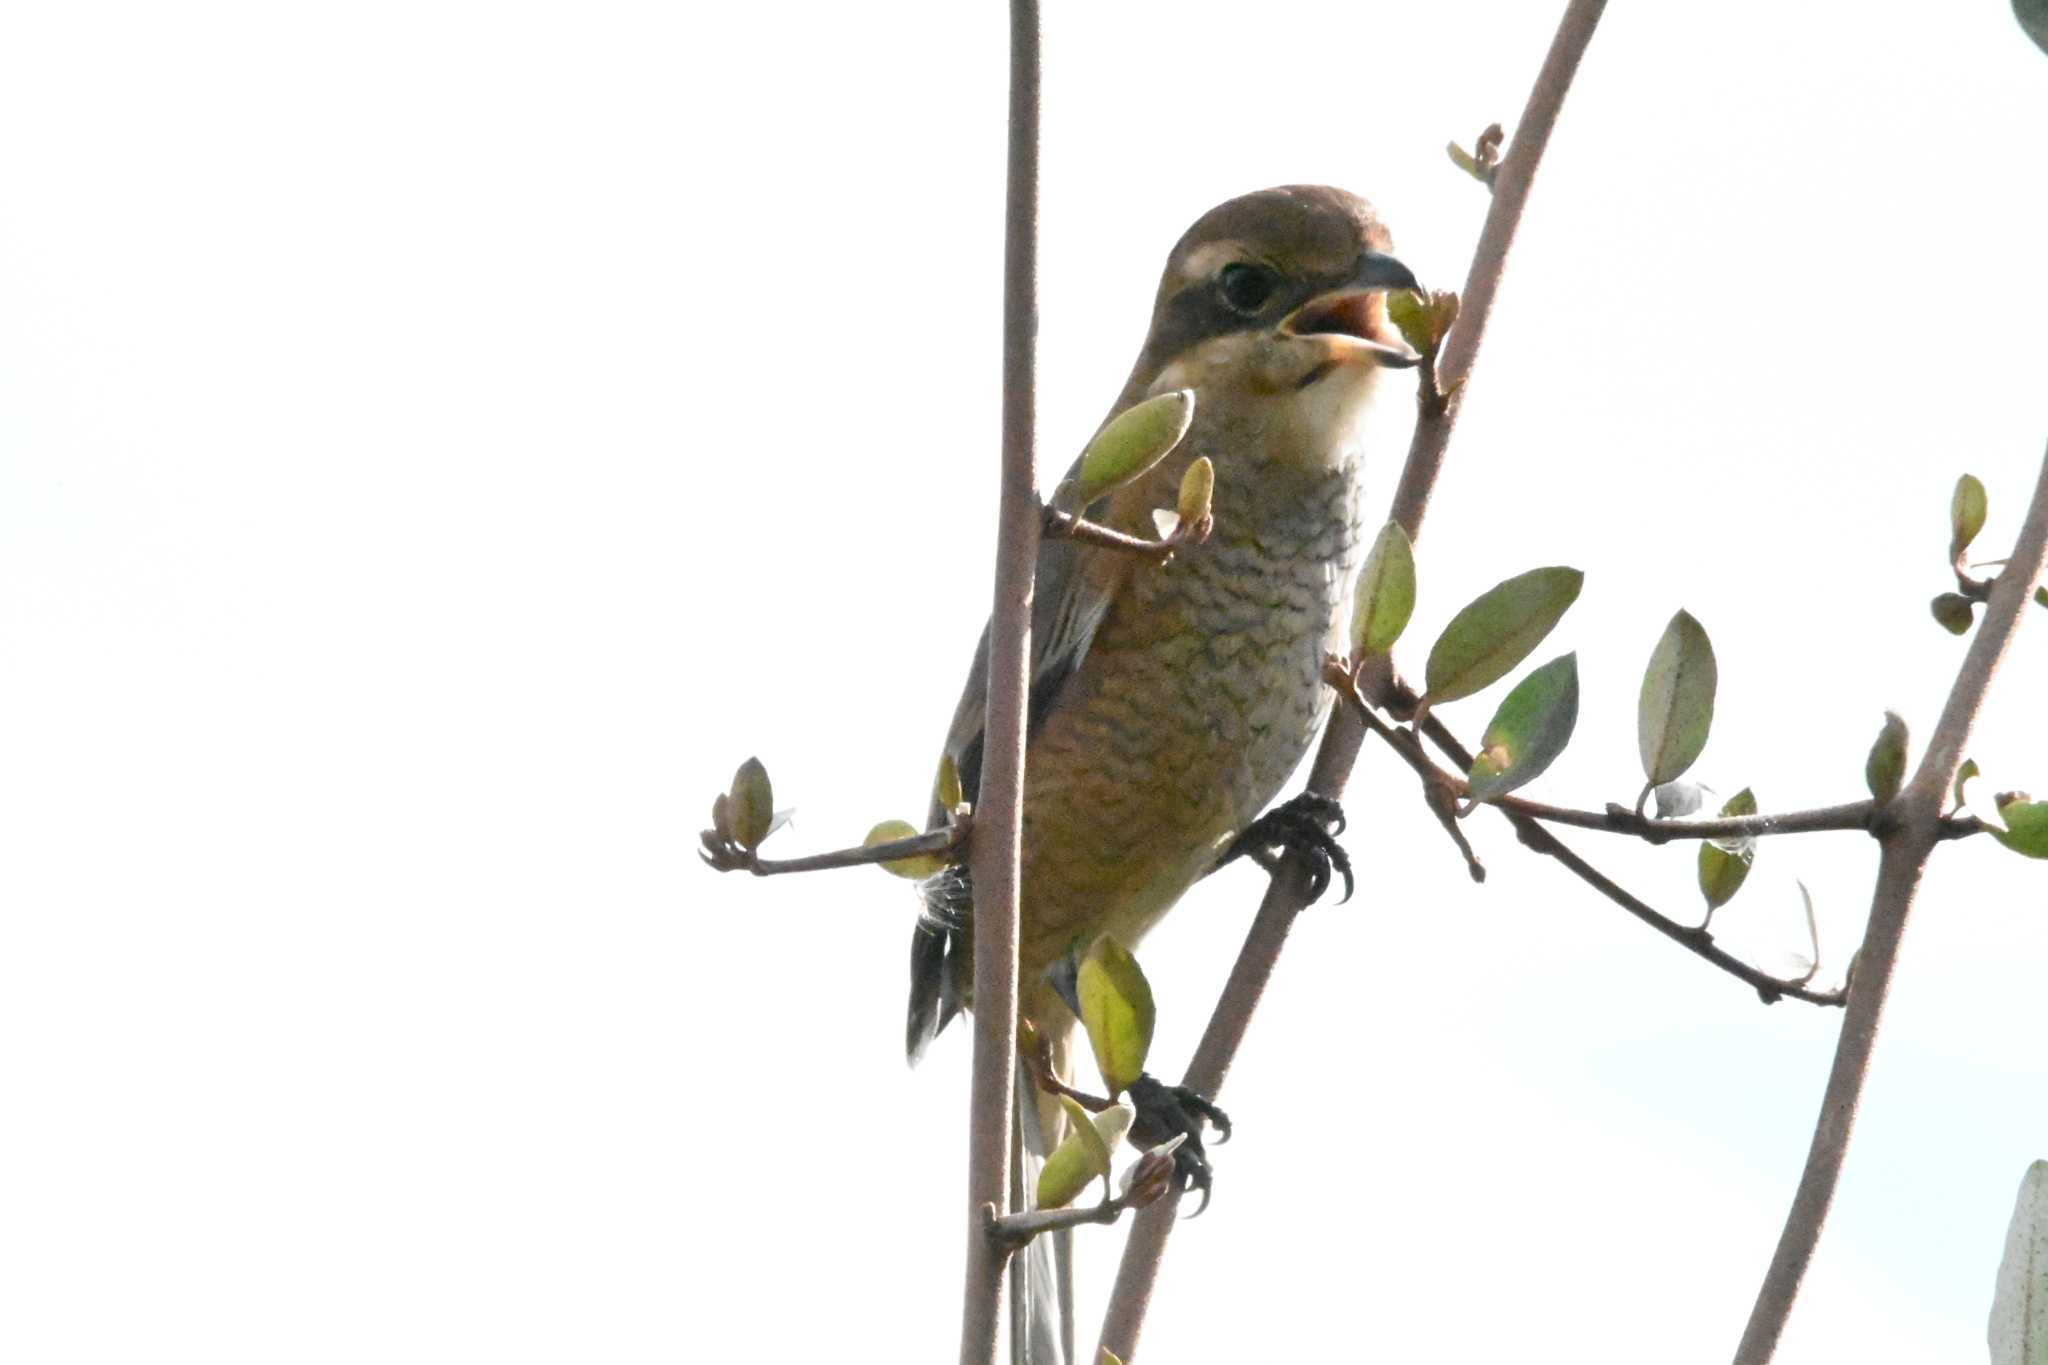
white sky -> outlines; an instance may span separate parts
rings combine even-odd
[[[767,883],[713,877],[692,852],[712,795],[757,751],[800,816],[771,852],[837,846],[885,816],[915,816],[986,599],[994,508],[1004,33],[999,6],[115,5],[15,4],[0,21],[0,1352],[17,1361],[946,1359],[957,1328],[967,1040],[955,1029],[916,1073],[899,1059],[910,892],[871,870]],[[1614,5],[1551,147],[1421,553],[1420,642],[1480,587],[1539,562],[1583,566],[1588,588],[1555,639],[1582,658],[1580,734],[1541,792],[1587,806],[1634,795],[1633,696],[1655,635],[1683,604],[1719,647],[1721,711],[1698,777],[1780,808],[1854,798],[1883,708],[1928,731],[1962,647],[1925,617],[1944,580],[1946,496],[1965,468],[1991,488],[1987,556],[2010,540],[2048,432],[2042,344],[2048,71],[2003,4]],[[1755,999],[1473,819],[1493,879],[1475,889],[1387,756],[1368,749],[1351,802],[1358,899],[1306,916],[1224,1100],[1239,1120],[1211,1212],[1176,1236],[1146,1359],[1726,1360],[1803,1157],[1838,1015]],[[1041,435],[1049,479],[1123,381],[1167,245],[1212,202],[1268,183],[1325,179],[1373,197],[1426,281],[1456,285],[1486,205],[1441,149],[1519,111],[1556,5],[1055,6],[1047,24]],[[1941,851],[1923,893],[1835,1216],[1780,1358],[1788,1362],[1976,1360],[2012,1192],[2047,1142],[2048,869],[1978,842]],[[1841,835],[1766,846],[1725,936],[1774,966],[1801,944],[1795,874],[1821,903],[1826,978],[1855,947],[1874,851]],[[1260,882],[1241,870],[1201,887],[1143,950],[1163,1011],[1156,1062],[1177,1074],[1248,922]],[[2002,786],[2048,787],[2048,614],[2035,612],[1973,749]],[[1693,913],[1691,853],[1575,841],[1673,913]],[[1084,1233],[1084,1337],[1091,1340],[1118,1234]],[[1370,474],[1383,503],[1402,447],[1396,431]],[[1446,709],[1475,733],[1495,694]]]

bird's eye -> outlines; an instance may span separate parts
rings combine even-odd
[[[1218,288],[1225,303],[1236,312],[1254,314],[1269,301],[1278,285],[1278,277],[1270,270],[1261,266],[1243,263],[1233,263],[1223,267],[1218,276]]]

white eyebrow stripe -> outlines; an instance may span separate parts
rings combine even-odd
[[[1205,242],[1191,249],[1177,264],[1175,271],[1178,284],[1184,285],[1207,278],[1231,261],[1247,258],[1251,255],[1242,242],[1234,239]]]

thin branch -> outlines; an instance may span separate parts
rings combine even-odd
[[[746,870],[761,877],[884,863],[913,857],[936,856],[949,860],[970,846],[971,821],[962,821],[948,827],[870,846],[853,847],[788,859],[770,859],[717,837],[716,831],[704,831],[702,857],[707,864],[720,871]]]
[[[2044,459],[2011,562],[2000,575],[1924,755],[1910,782],[1891,803],[1867,931],[1848,989],[1848,1006],[1807,1159],[1779,1240],[1734,1359],[1737,1365],[1769,1365],[1827,1217],[1852,1130],[1907,921],[1931,851],[1941,835],[1940,815],[1986,693],[2026,611],[2029,595],[2048,561],[2048,453]]]
[[[1449,397],[1434,414],[1424,405],[1390,513],[1414,539],[1418,536],[1448,443],[1455,415],[1543,149],[1606,0],[1570,0],[1496,179],[1493,196],[1465,288],[1459,317],[1446,340],[1439,366]],[[1302,857],[1290,856],[1273,878],[1185,1078],[1188,1087],[1212,1099],[1219,1092],[1294,919],[1308,899],[1308,872]],[[1100,1345],[1122,1361],[1131,1362],[1180,1200],[1175,1190],[1137,1216],[1120,1264]],[[1364,736],[1363,726],[1344,708],[1333,713],[1310,775],[1310,789],[1340,799]]]
[[[1159,540],[1143,539],[1048,505],[1043,510],[1042,533],[1050,538],[1055,536],[1147,559],[1159,566],[1169,563],[1180,548],[1204,543],[1213,528],[1213,517],[1205,517],[1193,522],[1183,522],[1170,534]]]
[[[1871,831],[1878,807],[1868,799],[1808,810],[1695,820],[1655,818],[1638,814],[1624,806],[1610,804],[1601,812],[1561,807],[1509,795],[1492,801],[1501,809],[1546,822],[1634,836],[1654,844],[1689,839],[1726,841],[1767,836],[1836,831]]]
[[[1845,1001],[1845,992],[1812,990],[1805,980],[1780,979],[1765,973],[1718,947],[1705,927],[1688,925],[1666,916],[1599,871],[1532,817],[1501,805],[1496,808],[1514,827],[1523,845],[1554,859],[1596,891],[1681,946],[1752,987],[1766,1005],[1787,997],[1822,1006],[1841,1006]],[[1424,735],[1454,762],[1469,769],[1472,755],[1433,714],[1424,720]],[[1395,731],[1412,738],[1412,731]]]
[[[1096,1205],[1084,1208],[1033,1209],[989,1219],[989,1235],[1014,1250],[1042,1233],[1062,1231],[1089,1224],[1114,1224],[1124,1211],[1146,1208],[1164,1195],[1177,1181],[1175,1154],[1189,1136],[1183,1133],[1143,1151],[1125,1174],[1122,1193],[1110,1195],[1106,1173],[1104,1198]]]
[[[1819,1006],[1842,1006],[1847,992],[1814,990],[1807,983],[1812,975],[1797,980],[1777,978],[1754,967],[1716,946],[1706,928],[1684,925],[1660,913],[1597,870],[1545,828],[1526,817],[1508,816],[1525,846],[1553,858],[1601,894],[1690,951],[1751,986],[1766,1005],[1788,997]]]
[[[987,665],[987,702],[981,783],[975,805],[978,834],[971,850],[975,897],[974,970],[974,1038],[971,1091],[967,1247],[960,1355],[961,1365],[992,1365],[996,1357],[1007,1247],[989,1234],[988,1218],[1007,1213],[1017,1024],[1021,821],[1032,599],[1040,525],[1035,475],[1035,376],[1039,107],[1039,16],[1036,0],[1012,0],[1011,15],[1003,329],[1002,461],[998,543]]]
[[[1514,816],[1637,837],[1653,844],[1692,839],[1728,841],[1766,836],[1835,831],[1881,832],[1881,808],[1870,799],[1799,811],[1694,820],[1651,818],[1612,802],[1601,812],[1563,807],[1506,794],[1479,802]],[[1325,662],[1325,679],[1361,712],[1360,719],[1389,743],[1422,777],[1427,787],[1470,800],[1469,780],[1434,764],[1423,751],[1412,730],[1396,728],[1377,717],[1375,700],[1365,695],[1346,661],[1332,657]],[[1463,769],[1469,770],[1473,758],[1433,714],[1423,717],[1423,731]],[[1419,697],[1396,678],[1377,688],[1377,702],[1399,712],[1412,712]],[[1956,839],[1982,832],[1984,827],[1975,817],[1942,817],[1938,838]]]
[[[1372,686],[1382,690],[1399,687],[1384,656],[1362,661],[1357,671],[1344,660],[1332,655],[1325,660],[1324,679],[1350,707],[1341,709],[1380,737],[1411,766],[1421,781],[1424,801],[1463,857],[1473,881],[1483,883],[1487,872],[1463,832],[1457,807],[1458,799],[1470,795],[1467,781],[1436,766],[1422,751],[1413,731],[1388,725],[1361,691],[1361,677],[1370,676]]]
[[[1013,1250],[1021,1247],[1041,1233],[1094,1224],[1114,1224],[1129,1205],[1122,1199],[1110,1198],[1091,1206],[1028,1210],[991,1219],[988,1234]]]

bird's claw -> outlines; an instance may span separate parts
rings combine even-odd
[[[1148,1149],[1184,1135],[1186,1139],[1174,1153],[1176,1186],[1183,1194],[1190,1189],[1200,1190],[1201,1202],[1192,1216],[1199,1215],[1208,1205],[1214,1178],[1201,1137],[1204,1126],[1215,1128],[1218,1143],[1228,1142],[1232,1129],[1228,1116],[1208,1099],[1187,1087],[1167,1085],[1144,1073],[1127,1090],[1137,1114],[1129,1134],[1134,1144]]]
[[[1250,856],[1270,867],[1264,852],[1275,848],[1296,853],[1307,862],[1311,903],[1320,899],[1329,888],[1333,872],[1343,878],[1345,902],[1351,898],[1355,885],[1350,860],[1336,839],[1346,829],[1346,820],[1338,801],[1310,791],[1305,791],[1265,813],[1238,835],[1216,865],[1220,867],[1240,856]]]

